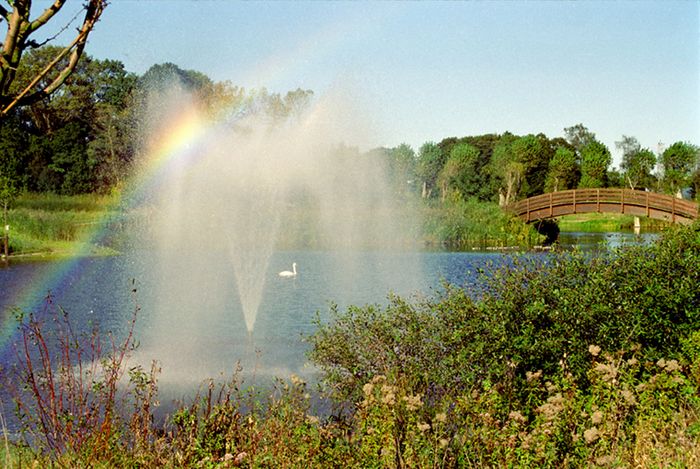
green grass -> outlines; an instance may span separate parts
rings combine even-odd
[[[68,196],[48,194],[23,194],[14,203],[8,212],[9,242],[11,257],[44,257],[69,256],[81,253],[100,255],[110,254],[114,252],[106,247],[91,245],[92,236],[105,220],[117,213],[114,209],[118,200],[116,195],[107,196],[90,194],[75,196]]]
[[[587,213],[570,215],[558,218],[557,222],[562,232],[605,232],[632,231],[634,228],[634,217],[630,215],[607,214],[597,213]],[[642,231],[657,231],[669,226],[669,223],[642,217],[640,218]]]

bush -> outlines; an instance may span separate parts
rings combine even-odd
[[[697,330],[700,318],[700,223],[692,227],[669,230],[657,244],[630,248],[594,257],[580,252],[514,257],[506,266],[483,278],[487,286],[477,299],[460,288],[446,287],[444,295],[412,304],[395,297],[385,309],[375,306],[354,307],[342,314],[334,309],[330,323],[318,324],[318,330],[309,339],[312,345],[310,357],[324,372],[324,378],[340,399],[357,398],[368,378],[379,373],[388,376],[405,376],[411,392],[432,395],[457,394],[461,389],[479,386],[486,379],[507,390],[513,398],[523,399],[527,371],[540,370],[549,375],[564,369],[571,373],[577,386],[588,387],[588,345],[595,344],[609,350],[627,349],[642,345],[645,360],[655,361],[662,357],[678,359],[681,341]]]

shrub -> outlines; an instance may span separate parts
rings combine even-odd
[[[392,298],[388,306],[353,307],[342,313],[334,309],[329,323],[319,323],[317,331],[309,338],[313,348],[308,356],[325,372],[324,378],[340,399],[357,398],[368,378],[377,374],[406,377],[411,392],[432,395],[454,394],[489,380],[508,390],[510,397],[523,399],[527,370],[542,370],[548,375],[564,369],[571,373],[577,386],[584,388],[588,385],[588,346],[595,343],[608,350],[629,349],[637,344],[642,346],[647,360],[655,361],[661,357],[678,358],[681,341],[699,328],[700,316],[700,223],[692,227],[669,230],[659,243],[593,256],[577,252],[538,256],[527,255],[514,258],[494,274],[483,277],[487,287],[477,296],[455,287],[447,287],[440,297],[411,304],[399,298]]]

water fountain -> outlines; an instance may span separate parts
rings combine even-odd
[[[152,176],[147,195],[142,197],[152,214],[144,232],[155,256],[147,269],[155,292],[152,303],[144,306],[146,326],[141,338],[142,356],[162,360],[164,377],[175,371],[176,380],[188,379],[196,381],[232,370],[234,360],[244,360],[244,367],[258,366],[259,350],[269,345],[265,335],[255,327],[266,289],[284,288],[295,280],[278,278],[270,263],[280,243],[311,236],[316,245],[333,251],[334,283],[352,285],[356,272],[353,250],[398,239],[397,226],[391,221],[392,201],[381,161],[360,155],[357,150],[337,144],[344,141],[359,141],[363,128],[332,98],[323,99],[294,119],[273,126],[258,115],[209,122],[197,113],[196,104],[188,97],[175,92],[157,106],[160,123],[172,111],[176,122],[187,122],[176,126],[169,121],[153,132],[157,142],[188,134],[161,156],[154,170],[144,171]],[[285,259],[284,269],[295,259]],[[238,315],[240,320],[231,321],[231,315]]]

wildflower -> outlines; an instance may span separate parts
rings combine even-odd
[[[621,394],[623,398],[628,405],[632,406],[636,404],[636,399],[633,393],[629,389],[625,389],[621,391]]]
[[[430,425],[427,423],[418,423],[417,425],[418,429],[422,432],[428,431],[430,429]]]
[[[598,356],[601,351],[601,349],[599,346],[595,345],[589,345],[588,349],[589,353],[595,357]]]
[[[381,391],[382,389],[382,403],[389,405],[393,405],[395,402],[395,388],[392,386],[387,385],[383,385]]]
[[[591,415],[591,420],[594,425],[600,424],[602,421],[604,416],[602,412],[598,410]]]
[[[440,413],[436,414],[435,418],[438,422],[445,423],[447,419],[447,417],[445,413]]]
[[[295,374],[291,374],[290,379],[293,385],[296,386],[301,386],[305,384],[305,382],[299,377]]]
[[[374,386],[372,383],[366,383],[363,387],[363,391],[366,396],[368,396],[372,393]]]
[[[561,393],[558,393],[553,396],[550,396],[546,401],[554,405],[559,406],[564,403],[564,399]]]
[[[412,411],[414,411],[421,407],[422,407],[423,403],[421,399],[421,394],[416,394],[418,395],[408,396],[404,396],[404,398],[403,398],[406,402],[406,406],[407,410]]]
[[[518,411],[511,411],[509,414],[509,419],[518,423],[525,423],[526,420],[524,416]]]
[[[542,370],[537,370],[539,371],[535,372],[526,371],[526,380],[529,384],[529,382],[537,381],[542,375]]]
[[[666,371],[671,372],[680,370],[680,366],[677,360],[673,359],[666,362],[666,366],[665,367]]]
[[[446,438],[443,438],[439,440],[439,444],[441,448],[443,448],[447,446],[449,442],[450,441]]]
[[[656,363],[657,366],[661,368],[665,368],[666,366],[666,360],[662,358],[661,357]]]
[[[594,426],[584,431],[584,438],[586,442],[590,444],[597,440],[600,436],[599,430]]]
[[[377,375],[373,377],[371,381],[374,384],[376,384],[383,381],[386,381],[386,377],[383,375]]]
[[[634,357],[631,358],[627,360],[627,364],[630,366],[634,366],[638,364],[638,360]]]
[[[601,374],[604,381],[606,382],[610,382],[614,384],[616,378],[618,374],[618,370],[616,366],[612,363],[606,364],[600,363],[595,366],[594,370]]]
[[[552,383],[553,382],[548,381],[546,382],[545,383],[545,387],[548,393],[552,393],[556,391],[557,390],[557,386]]]

